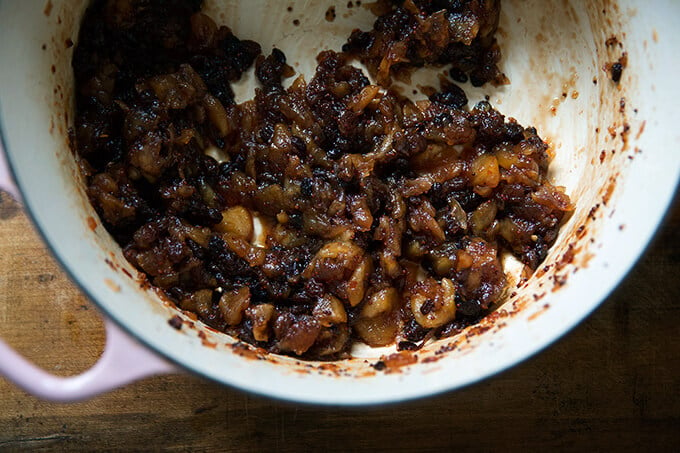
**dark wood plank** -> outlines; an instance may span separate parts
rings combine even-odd
[[[324,409],[296,406],[252,397],[188,375],[152,378],[85,403],[60,405],[38,401],[0,379],[0,450],[36,449],[131,450],[161,449],[187,451],[297,451],[312,449],[332,452],[365,450],[436,451],[470,448],[482,451],[501,450],[578,449],[618,451],[669,451],[680,447],[680,316],[678,275],[680,271],[680,202],[676,204],[651,248],[620,287],[587,321],[547,350],[507,372],[461,391],[400,405],[367,409]],[[89,367],[101,351],[103,338],[99,316],[47,254],[21,211],[3,196],[0,209],[0,335],[39,364],[60,374],[71,374]]]

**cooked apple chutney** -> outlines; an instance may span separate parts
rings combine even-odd
[[[257,43],[241,40],[201,12],[201,0],[95,0],[85,14],[73,60],[77,91],[77,117],[72,139],[88,184],[88,194],[104,225],[123,249],[126,258],[175,303],[210,326],[272,352],[325,360],[347,357],[354,342],[414,349],[429,339],[450,335],[481,319],[502,297],[507,283],[499,255],[510,252],[531,268],[537,268],[555,239],[564,214],[573,208],[567,194],[546,180],[551,152],[535,131],[505,117],[484,101],[470,107],[464,91],[450,80],[427,100],[412,102],[389,88],[391,78],[407,67],[448,63],[456,79],[466,76],[475,84],[505,81],[497,66],[501,54],[493,38],[500,10],[496,0],[382,2],[374,31],[352,33],[342,53],[323,51],[315,73],[308,81],[298,76],[286,90],[281,82],[295,74],[280,49],[265,57]],[[230,85],[253,65],[259,86],[253,99],[237,105]],[[361,58],[370,72],[366,74],[351,63]]]

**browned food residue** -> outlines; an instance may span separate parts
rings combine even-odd
[[[397,352],[382,358],[381,360],[385,365],[387,372],[394,372],[404,367],[414,364],[418,362],[418,356],[410,352]]]
[[[605,64],[605,71],[609,72],[611,80],[616,83],[619,83],[622,77],[623,71],[628,65],[628,57],[627,52],[624,52],[618,60],[612,63]]]
[[[336,16],[336,11],[335,6],[330,6],[332,7],[329,7],[325,14],[325,20],[329,22],[333,22],[335,20]]]
[[[86,220],[87,222],[88,227],[91,231],[95,231],[98,225],[96,219],[90,216],[88,216]]]
[[[183,322],[181,317],[177,315],[174,316],[168,320],[168,324],[172,327],[177,330],[181,330],[183,325]]]
[[[105,278],[104,281],[105,285],[114,292],[116,292],[117,293],[121,291],[121,286],[116,283],[112,280],[108,278]]]
[[[209,341],[207,338],[207,336],[204,331],[200,331],[198,332],[198,336],[201,340],[203,346],[208,347],[214,349],[217,347],[217,343]]]
[[[237,342],[230,345],[232,349],[237,355],[247,358],[255,360],[262,360],[266,355],[266,351],[256,349],[249,345],[242,342]]]
[[[603,204],[606,205],[608,204],[613,194],[616,187],[616,179],[614,178],[610,178],[605,190],[602,200]]]
[[[529,316],[527,320],[532,321],[536,319],[550,308],[550,304],[546,303],[541,308],[541,309]]]
[[[573,244],[569,244],[567,249],[559,260],[556,264],[555,269],[558,271],[562,270],[565,266],[573,263],[575,256],[575,249]]]

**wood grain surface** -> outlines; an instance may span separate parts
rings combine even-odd
[[[26,394],[0,378],[0,451],[33,450],[141,451],[158,450],[201,451],[420,451],[497,450],[676,451],[680,448],[680,240],[680,202],[676,203],[650,249],[615,293],[582,325],[539,355],[502,374],[460,391],[401,405],[367,409],[323,409],[286,404],[253,397],[186,374],[148,379],[87,402],[70,405],[48,404]],[[2,194],[0,210],[0,336],[38,364],[59,375],[70,375],[90,367],[101,353],[104,339],[101,320],[90,302],[71,284],[49,255],[20,208]]]

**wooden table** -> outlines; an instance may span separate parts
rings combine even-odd
[[[479,451],[573,449],[624,451],[680,449],[680,234],[680,204],[678,200],[652,246],[616,292],[588,320],[549,349],[509,371],[471,387],[431,399],[382,408],[345,410],[302,407],[255,398],[187,374],[152,378],[85,403],[64,406],[39,401],[0,379],[0,449],[159,450],[305,451],[310,449],[327,451],[380,450],[407,451],[453,451],[468,447]],[[32,360],[55,373],[65,375],[81,372],[95,362],[104,344],[102,324],[95,309],[55,265],[19,207],[3,195],[0,207],[0,335]]]

